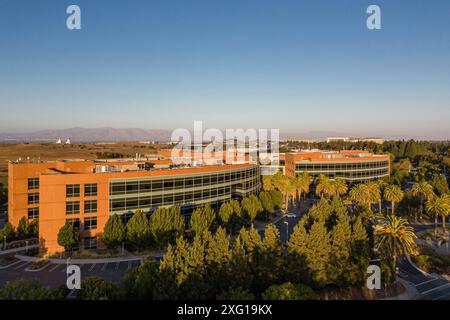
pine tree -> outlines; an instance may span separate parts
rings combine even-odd
[[[121,244],[125,240],[126,232],[126,228],[122,220],[117,214],[114,214],[109,217],[104,229],[101,240],[108,248],[114,248]]]
[[[313,281],[319,286],[323,286],[329,283],[329,278],[327,272],[327,268],[330,261],[331,245],[330,241],[330,237],[325,226],[323,222],[319,221],[312,224],[309,235],[308,247],[306,253],[306,260],[308,268],[312,276]]]
[[[352,227],[351,252],[349,260],[349,264],[347,276],[347,282],[351,285],[361,284],[365,281],[367,267],[370,261],[370,249],[369,241],[366,230],[364,226],[362,216],[358,216],[355,220]]]
[[[284,268],[284,277],[285,281],[291,281],[296,283],[305,282],[310,278],[308,273],[306,261],[306,254],[308,249],[309,241],[309,236],[305,226],[307,220],[305,215],[305,218],[301,219],[295,226],[291,235],[287,243],[288,254],[287,255],[285,261],[286,264]]]
[[[214,226],[216,219],[216,215],[214,211],[209,204],[207,204],[201,208],[197,208],[193,213],[190,218],[189,224],[189,228],[193,236],[203,234],[204,231],[211,230]]]
[[[156,244],[160,247],[164,247],[169,243],[173,243],[179,236],[183,235],[185,227],[185,222],[184,218],[181,214],[180,208],[176,206],[173,206],[168,208],[161,207],[156,210],[150,217],[149,222],[150,226],[150,230],[152,237]]]
[[[256,267],[254,287],[258,293],[268,287],[270,284],[277,283],[282,274],[283,256],[283,249],[278,228],[274,224],[269,224],[265,230],[264,237],[260,248],[255,256],[255,267]]]
[[[338,214],[338,218],[337,222],[333,228],[331,234],[331,249],[332,249],[330,258],[331,262],[329,266],[329,276],[330,280],[334,282],[340,286],[344,286],[346,283],[347,267],[348,267],[350,252],[351,248],[350,247],[352,235],[351,232],[351,227],[348,215],[342,212]]]
[[[151,235],[150,224],[145,213],[141,210],[137,210],[132,217],[128,222],[126,226],[126,240],[129,245],[133,247],[142,248],[149,245],[151,242]]]
[[[229,202],[224,202],[221,206],[219,210],[218,217],[219,222],[223,227],[230,228],[231,224],[232,224],[233,214],[233,208]]]

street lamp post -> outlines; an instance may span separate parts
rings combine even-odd
[[[286,241],[288,241],[289,237],[289,228],[288,230],[289,223],[288,221],[284,221],[284,223],[286,226]]]
[[[122,242],[122,256],[124,256],[124,242]]]
[[[3,247],[5,251],[6,249],[6,236],[4,236],[4,246]]]
[[[26,245],[26,252],[28,252],[28,240],[25,241]]]

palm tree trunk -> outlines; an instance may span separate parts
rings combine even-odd
[[[424,207],[423,203],[423,199],[424,198],[420,197],[421,206],[420,213],[420,220],[422,223],[423,215]]]
[[[391,203],[392,209],[391,207],[392,211],[392,215],[394,215],[394,209],[395,203],[393,200]]]
[[[444,233],[447,233],[446,228],[446,224],[444,223],[446,223],[445,219],[446,221],[446,218],[443,214],[442,216],[442,220]]]
[[[438,216],[439,215],[435,214],[434,225],[435,223],[435,235],[437,235],[437,228],[438,220]]]
[[[380,199],[378,203],[379,208],[379,212],[381,215],[382,207],[382,203]]]

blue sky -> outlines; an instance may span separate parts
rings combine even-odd
[[[27,131],[42,129],[75,127],[133,127],[163,129],[182,127],[191,128],[194,120],[203,120],[206,127],[229,128],[244,127],[278,128],[285,132],[331,131],[353,134],[434,138],[450,138],[450,0],[419,1],[403,0],[390,1],[211,0],[109,1],[97,0],[45,1],[0,0],[0,132]],[[74,3],[81,7],[82,29],[73,32],[66,29],[66,7]],[[369,31],[366,27],[366,8],[371,4],[380,5],[382,15],[382,30]]]

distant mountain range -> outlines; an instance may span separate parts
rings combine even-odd
[[[170,141],[171,131],[167,130],[130,128],[113,128],[109,127],[99,128],[86,128],[76,127],[75,128],[48,130],[43,130],[25,133],[0,133],[0,142],[44,142],[55,141],[61,138],[64,142],[68,137],[73,142],[104,142],[127,141],[145,140],[166,141]]]
[[[96,128],[87,128],[76,127],[65,129],[43,130],[24,133],[0,133],[0,142],[8,142],[12,143],[27,142],[55,142],[60,138],[63,142],[70,137],[71,142],[77,143],[96,142],[136,141],[144,140],[165,141],[169,141],[171,136],[171,130],[130,128],[114,128],[110,127]],[[327,131],[312,131],[303,133],[296,133],[280,132],[280,139],[300,139],[323,140],[331,136],[342,136],[342,133]]]
[[[73,128],[48,130],[44,130],[22,133],[0,133],[0,143],[7,143],[36,142],[55,142],[60,138],[63,142],[70,137],[71,142],[76,143],[107,142],[128,141],[143,141],[152,140],[161,142],[170,141],[172,130],[156,129],[126,128],[114,128],[110,127],[94,128],[89,128],[75,127]],[[375,135],[362,135],[349,132],[322,131],[292,132],[284,131],[280,130],[280,139],[284,140],[289,139],[300,139],[322,141],[329,137],[365,137],[369,136],[373,137]],[[395,135],[393,136],[381,136],[386,139],[422,139],[412,135]],[[423,139],[446,140],[444,139],[437,139],[433,137],[423,137]]]

